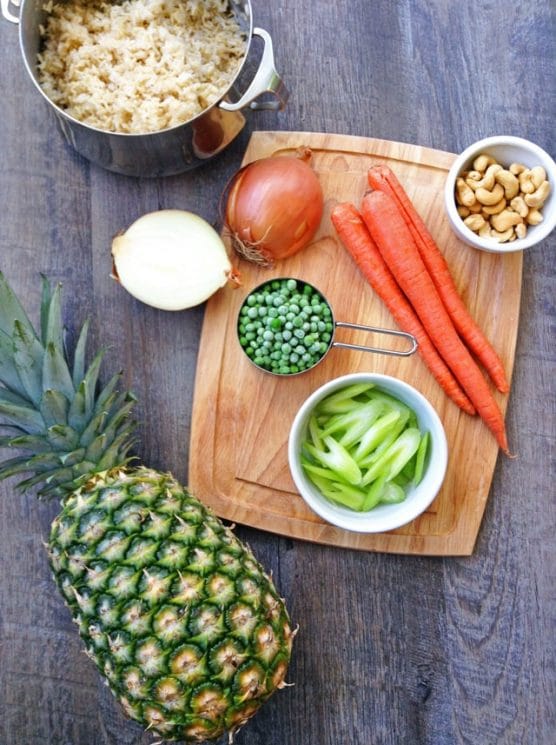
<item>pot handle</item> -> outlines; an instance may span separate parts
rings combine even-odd
[[[400,331],[345,322],[335,322],[335,327],[350,328],[400,337],[407,339],[410,345],[407,350],[399,351],[383,347],[373,347],[333,341],[331,346],[376,353],[398,356],[409,356],[417,350],[417,341],[413,335],[409,333]]]
[[[280,110],[284,108],[289,97],[289,93],[275,67],[272,39],[268,33],[263,28],[253,28],[253,34],[262,38],[264,42],[264,48],[259,67],[252,81],[247,90],[237,102],[221,101],[218,106],[227,111],[237,111],[247,106],[254,110]],[[272,93],[277,98],[273,101],[256,101],[255,99],[263,93]],[[2,0],[3,3],[10,0]]]
[[[10,4],[19,7],[20,3],[20,0],[1,0],[1,12],[5,19],[13,23],[19,24],[19,17],[14,14],[10,11]]]

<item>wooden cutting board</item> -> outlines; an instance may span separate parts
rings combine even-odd
[[[390,141],[329,134],[282,132],[255,132],[251,137],[243,162],[277,154],[292,154],[299,146],[309,146],[325,197],[325,214],[313,244],[296,255],[267,269],[238,261],[243,286],[222,288],[207,304],[198,357],[191,430],[189,477],[190,489],[222,518],[294,538],[362,550],[425,555],[469,555],[473,550],[487,499],[498,452],[496,441],[479,418],[463,414],[442,391],[417,354],[406,359],[333,348],[315,369],[293,378],[278,378],[257,370],[246,358],[236,338],[237,313],[245,296],[256,284],[276,276],[292,276],[314,283],[330,301],[336,320],[397,329],[396,323],[361,275],[337,238],[329,216],[335,202],[349,200],[358,205],[367,187],[366,172],[371,165],[385,161],[394,170],[444,253],[465,302],[501,356],[511,380],[518,325],[523,254],[494,255],[468,248],[453,235],[444,212],[442,192],[447,172],[454,159],[453,154]],[[299,406],[312,391],[331,378],[356,371],[373,371],[396,376],[418,388],[436,407],[446,430],[449,448],[449,464],[444,485],[428,511],[407,526],[384,534],[358,534],[328,525],[306,506],[294,487],[287,463],[287,442],[290,425]],[[365,344],[379,341],[357,331],[336,330],[335,340]],[[502,411],[506,409],[507,397],[496,394]]]

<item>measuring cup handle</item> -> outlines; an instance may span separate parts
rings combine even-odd
[[[247,90],[237,102],[221,101],[219,107],[227,111],[237,111],[248,106],[254,110],[268,109],[273,110],[280,110],[284,108],[289,97],[289,93],[275,67],[272,39],[268,33],[263,28],[253,28],[253,34],[262,38],[264,42],[264,48],[259,67],[252,81]],[[258,101],[254,99],[265,93],[272,93],[277,99],[272,101]]]
[[[401,351],[379,347],[373,347],[333,341],[331,346],[345,348],[362,351],[378,353],[397,356],[409,356],[414,353],[417,349],[418,344],[416,338],[411,334],[406,332],[345,322],[335,322],[336,327],[350,328],[370,332],[406,338],[410,343],[410,349]]]
[[[19,8],[20,0],[1,0],[1,11],[4,18],[9,21],[18,25],[19,21],[19,17],[12,13],[10,9],[10,5],[13,5]]]

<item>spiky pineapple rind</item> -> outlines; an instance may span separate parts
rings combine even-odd
[[[209,510],[168,475],[141,467],[133,470],[118,469],[96,474],[67,501],[52,527],[49,543],[50,562],[57,582],[93,660],[130,717],[167,740],[213,739],[243,724],[282,684],[290,657],[293,638],[288,613],[270,578],[246,546]]]

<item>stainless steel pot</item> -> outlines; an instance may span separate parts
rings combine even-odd
[[[91,161],[111,171],[129,176],[158,177],[177,174],[193,168],[205,162],[226,148],[245,126],[247,111],[261,109],[279,110],[285,106],[289,94],[275,67],[272,39],[265,30],[253,26],[251,0],[230,0],[230,5],[247,39],[245,55],[234,81],[221,100],[194,118],[180,125],[153,133],[141,134],[121,134],[95,128],[85,124],[70,116],[48,98],[39,84],[37,77],[37,56],[41,43],[39,27],[45,20],[44,0],[0,0],[2,13],[5,19],[19,25],[20,48],[26,68],[35,86],[54,112],[61,130],[67,141],[76,151]],[[238,89],[249,55],[254,37],[259,37],[264,44],[257,70],[242,95]],[[11,10],[20,7],[18,16]]]

